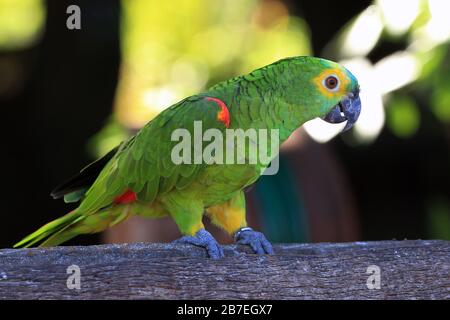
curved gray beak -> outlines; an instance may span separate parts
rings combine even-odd
[[[352,128],[358,119],[361,111],[361,101],[359,95],[359,90],[357,90],[347,96],[337,105],[324,117],[322,118],[323,120],[333,124],[340,123],[347,121],[347,123],[343,131],[343,132],[347,131]]]

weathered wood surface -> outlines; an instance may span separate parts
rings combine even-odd
[[[338,244],[308,244],[276,245],[276,256],[252,256],[246,247],[226,246],[225,251],[226,257],[218,261],[209,260],[202,249],[183,245],[161,244],[136,244],[24,249],[17,250],[7,249],[0,250],[0,299],[7,299],[306,299],[450,299],[450,241],[386,241],[380,242]],[[67,267],[77,265],[80,269],[80,289],[67,289]],[[367,268],[373,264],[380,268],[380,289],[368,289],[367,284],[368,277]]]

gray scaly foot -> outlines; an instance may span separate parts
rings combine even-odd
[[[194,236],[184,236],[176,240],[172,243],[179,243],[190,244],[202,247],[206,249],[208,254],[210,258],[215,259],[219,259],[225,256],[222,248],[210,233],[204,229],[200,229]]]
[[[271,244],[261,232],[254,231],[252,228],[246,227],[240,229],[235,235],[235,239],[236,243],[240,244],[249,245],[256,254],[274,254],[273,248]]]

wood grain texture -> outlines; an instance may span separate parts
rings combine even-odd
[[[386,241],[379,242],[336,244],[335,243],[275,245],[276,256],[258,256],[250,254],[248,248],[240,246],[225,246],[225,259],[217,261],[207,259],[204,250],[192,246],[165,244],[134,244],[22,249],[0,249],[0,299],[7,299],[450,299],[450,241]],[[366,285],[368,277],[367,268],[372,265],[378,266],[381,271],[381,289],[369,290]],[[80,290],[67,288],[67,268],[71,265],[78,265],[81,271]]]

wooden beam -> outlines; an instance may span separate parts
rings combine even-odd
[[[133,244],[21,249],[0,249],[0,299],[450,299],[450,241],[385,241],[340,244],[295,244],[275,246],[276,256],[257,256],[249,253],[249,249],[241,246],[225,246],[225,259],[214,261],[207,258],[204,250],[192,246],[165,244]]]

